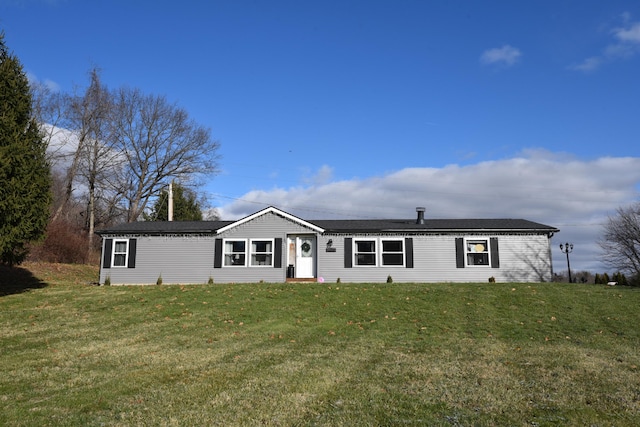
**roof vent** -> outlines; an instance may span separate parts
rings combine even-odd
[[[416,224],[424,224],[424,219],[425,207],[416,207],[417,217]]]

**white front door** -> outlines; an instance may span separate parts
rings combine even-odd
[[[291,241],[295,240],[295,278],[315,278],[315,262],[316,258],[315,254],[316,248],[316,237],[311,235],[309,236],[299,236],[291,237]]]

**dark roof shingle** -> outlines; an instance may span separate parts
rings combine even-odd
[[[518,231],[555,232],[560,231],[554,227],[522,219],[425,219],[423,224],[417,224],[415,219],[367,219],[363,220],[307,220],[328,232],[339,233],[376,232],[426,232],[449,231],[505,231],[509,230]],[[215,233],[218,229],[234,223],[235,221],[142,221],[118,225],[97,231],[97,234],[153,234],[202,233]]]

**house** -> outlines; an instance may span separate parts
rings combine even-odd
[[[102,238],[102,255],[99,280],[102,285],[108,278],[111,284],[155,284],[160,276],[165,284],[227,283],[304,281],[353,282],[386,282],[390,276],[394,282],[486,282],[492,277],[499,282],[526,282],[551,281],[553,272],[550,244],[551,238],[559,229],[523,219],[424,219],[424,208],[417,208],[417,217],[410,219],[352,220],[304,220],[274,207],[269,207],[236,221],[135,222],[97,231]]]

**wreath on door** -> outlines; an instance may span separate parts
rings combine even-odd
[[[311,245],[307,242],[305,241],[301,246],[302,251],[306,253],[308,253],[311,249]]]

